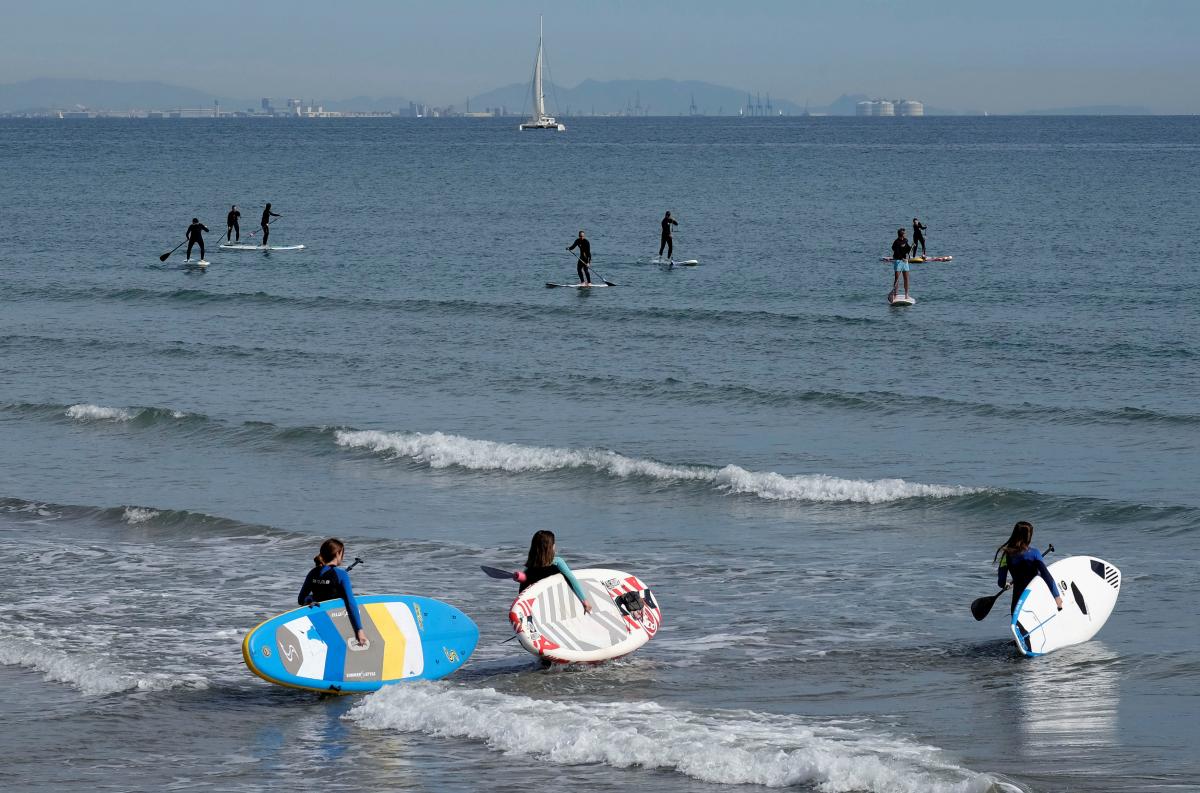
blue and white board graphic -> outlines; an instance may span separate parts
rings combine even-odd
[[[362,624],[368,640],[365,646],[357,645],[344,601],[338,599],[300,608],[267,620],[249,632],[243,642],[243,657],[249,669],[263,679],[280,685],[329,693],[354,693],[374,691],[387,684],[416,679],[439,679],[459,669],[473,653],[479,638],[479,630],[470,618],[453,606],[431,598],[395,595],[357,597]]]
[[[1020,596],[1009,625],[1019,649],[1025,656],[1039,656],[1064,647],[1088,641],[1099,631],[1113,611],[1121,585],[1121,573],[1116,567],[1102,560],[1087,556],[1073,556],[1048,565],[1049,573],[1058,585],[1063,601],[1063,609],[1059,611],[1047,584],[1039,577],[1035,577]]]

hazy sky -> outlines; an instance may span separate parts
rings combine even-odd
[[[240,0],[236,2],[182,2],[178,0],[35,0],[4,0],[0,38],[0,83],[45,76],[162,81],[234,97],[281,96],[332,99],[362,94],[461,104],[464,97],[528,78],[535,47],[538,12],[546,12],[547,50],[556,83],[572,86],[583,79],[664,78],[703,80],[817,105],[846,93],[918,98],[938,107],[999,112],[1072,105],[1143,104],[1158,112],[1200,112],[1200,0],[906,0],[727,0],[441,0],[434,2],[367,0]]]

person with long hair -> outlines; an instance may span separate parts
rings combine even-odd
[[[523,591],[539,581],[557,574],[562,574],[575,595],[581,601],[585,613],[590,613],[593,609],[578,581],[564,560],[556,554],[556,539],[554,533],[548,530],[540,530],[533,535],[524,570],[513,573],[513,578],[520,583],[519,591]]]
[[[1011,573],[1013,593],[1010,614],[1014,611],[1020,596],[1031,581],[1038,575],[1044,580],[1054,598],[1059,611],[1063,606],[1063,601],[1057,584],[1050,574],[1040,551],[1032,547],[1033,525],[1027,521],[1019,521],[1015,525],[1009,539],[997,549],[992,562],[999,561],[998,572],[998,586],[1004,589],[1008,588],[1007,579]]]
[[[345,602],[348,617],[355,632],[355,638],[360,646],[366,644],[367,638],[363,628],[358,606],[352,589],[349,574],[340,565],[344,556],[344,543],[336,538],[329,538],[322,543],[318,555],[314,557],[314,567],[309,572],[297,597],[298,604],[303,606],[340,598]]]

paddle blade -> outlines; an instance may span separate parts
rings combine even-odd
[[[490,577],[500,579],[513,580],[513,574],[514,573],[497,568],[484,565],[481,565],[481,570]]]
[[[1002,590],[994,595],[979,598],[973,601],[970,608],[973,616],[976,621],[981,621],[988,615],[999,595],[1003,594],[1004,590]]]
[[[168,259],[172,252],[168,252],[163,254],[159,256],[160,262],[164,262]]]

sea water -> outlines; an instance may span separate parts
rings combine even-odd
[[[720,791],[738,784],[829,791],[1180,790],[1200,784],[1197,753],[1200,413],[1195,251],[1200,123],[1196,118],[578,119],[563,133],[519,133],[508,120],[0,121],[0,524],[8,580],[0,621],[0,746],[14,790],[515,790],[554,784],[585,790]],[[336,534],[365,562],[352,573],[358,592],[438,596],[466,610],[483,632],[476,656],[452,679],[329,699],[267,685],[244,669],[239,646],[246,629],[290,606],[321,539]],[[666,625],[647,647],[615,664],[544,671],[506,637],[513,586],[482,576],[479,564],[519,568],[532,532],[550,527],[571,565],[626,568],[653,585]],[[978,624],[968,603],[996,590],[992,553],[1019,519],[1035,522],[1035,545],[1108,559],[1125,574],[1115,613],[1094,641],[1032,661],[1018,657],[1007,628],[1007,596]],[[890,240],[916,216],[928,225],[929,252],[954,261],[912,266],[913,309],[890,309]],[[307,248],[273,253],[216,250],[226,211],[238,204],[245,241],[268,200],[279,214],[270,242]],[[543,288],[575,277],[567,246],[582,228],[592,241],[596,273],[620,286],[595,292]],[[183,250],[160,263],[195,216],[209,226],[206,272],[182,268]],[[652,264],[664,211],[679,219],[674,254],[702,265],[670,269]]]

